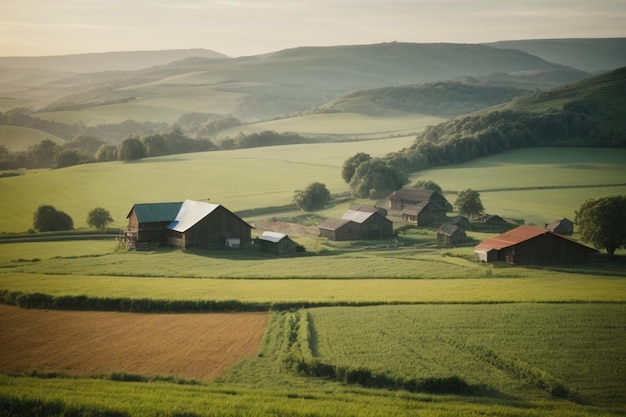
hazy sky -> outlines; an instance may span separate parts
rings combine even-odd
[[[594,37],[626,37],[626,0],[272,0],[0,0],[0,56],[32,56],[128,50],[142,50],[206,48],[231,56],[253,55],[298,46],[320,46],[346,44],[365,44],[393,41],[474,43],[515,39]]]

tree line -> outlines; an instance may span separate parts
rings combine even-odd
[[[130,136],[117,145],[108,143],[101,139],[94,136],[80,135],[65,143],[60,144],[48,139],[30,147],[27,151],[10,151],[5,145],[0,145],[0,170],[7,170],[25,168],[60,168],[87,163],[115,161],[130,161],[143,158],[185,153],[235,149],[303,143],[314,143],[318,140],[308,138],[292,133],[278,133],[274,131],[266,131],[248,134],[241,133],[234,138],[225,138],[216,144],[210,139],[195,139],[185,134],[177,127],[168,132]]]

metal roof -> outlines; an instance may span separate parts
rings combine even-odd
[[[189,200],[185,200],[174,220],[166,228],[179,232],[184,232],[199,222],[220,206],[220,205]]]
[[[328,230],[337,230],[347,224],[351,222],[351,221],[346,219],[342,219],[330,218],[318,225],[318,228]]]
[[[278,232],[264,231],[260,237],[258,238],[261,240],[268,241],[274,243],[278,243],[288,235]]]
[[[367,212],[352,210],[347,210],[340,219],[353,221],[357,223],[362,223],[371,217],[375,212]]]
[[[165,222],[174,220],[184,202],[166,202],[162,203],[143,203],[135,204],[127,216],[127,219],[131,214],[134,211],[137,217],[139,223]]]

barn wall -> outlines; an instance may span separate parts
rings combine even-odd
[[[246,247],[250,245],[251,239],[251,228],[237,216],[230,212],[221,205],[212,212],[189,229],[184,233],[185,247],[216,247],[225,245],[226,238],[239,238],[241,242],[241,247]]]
[[[504,250],[505,257],[507,262],[519,265],[551,265],[560,264],[583,263],[587,261],[590,251],[586,247],[551,234],[545,234],[529,240]]]
[[[359,225],[353,222],[349,222],[335,230],[335,240],[339,241],[352,240],[358,240],[360,236],[360,232]]]
[[[389,237],[393,235],[393,223],[386,218],[380,215],[374,214],[362,223],[359,226],[359,236],[364,239],[369,238],[382,238]]]

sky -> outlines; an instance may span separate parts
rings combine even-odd
[[[525,39],[626,37],[626,0],[324,0],[0,0],[0,56],[37,56],[116,51],[206,48],[233,57],[261,54],[299,46],[318,46],[368,44],[394,41],[425,43],[439,42],[472,43]]]

